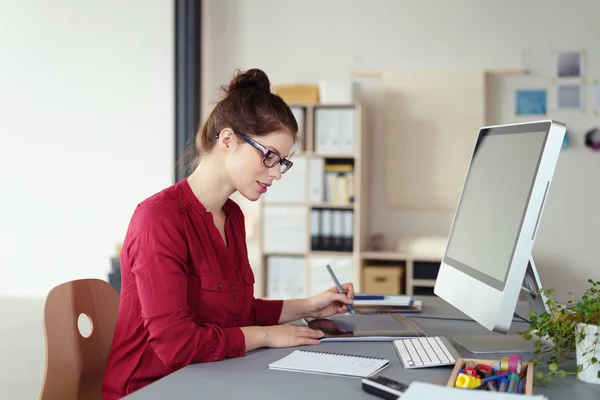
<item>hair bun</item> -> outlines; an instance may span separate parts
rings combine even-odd
[[[255,88],[260,91],[271,92],[270,83],[269,79],[264,71],[257,69],[250,69],[245,72],[239,72],[231,81],[229,85],[229,91],[240,90],[252,88]]]

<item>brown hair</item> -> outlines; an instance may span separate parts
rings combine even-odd
[[[248,135],[263,136],[275,131],[283,131],[292,134],[295,143],[298,139],[298,124],[289,106],[278,95],[271,93],[269,77],[260,69],[250,69],[244,72],[236,70],[233,77],[228,86],[222,86],[221,88],[225,95],[215,106],[204,123],[196,134],[194,144],[185,158],[193,158],[191,169],[195,168],[201,154],[206,154],[211,152],[217,140],[217,135],[223,128],[231,128]]]

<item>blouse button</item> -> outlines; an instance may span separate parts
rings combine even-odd
[[[218,287],[219,289],[223,287],[222,286],[219,282]]]
[[[183,204],[184,202],[181,198],[179,201],[180,204]]]
[[[235,290],[235,285],[232,285],[232,290]]]
[[[218,356],[216,355],[212,358],[214,358],[214,360],[218,360]]]
[[[233,296],[233,301],[236,301],[236,296]]]

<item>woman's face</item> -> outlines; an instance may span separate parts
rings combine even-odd
[[[267,135],[256,137],[247,135],[250,141],[254,141],[253,144],[249,143],[241,136],[237,135],[235,147],[226,157],[225,167],[236,190],[249,200],[254,201],[258,200],[262,194],[268,191],[274,180],[282,179],[281,169],[282,167],[280,163],[271,168],[267,167],[263,161],[264,155],[260,148],[265,148],[278,155],[282,158],[288,158],[294,142],[293,137],[290,133],[284,132],[274,132]],[[271,159],[277,159],[276,155],[270,155]]]

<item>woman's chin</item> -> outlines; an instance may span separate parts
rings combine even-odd
[[[259,190],[253,189],[255,190],[249,190],[239,191],[241,195],[250,201],[258,201],[260,198],[262,194]]]

